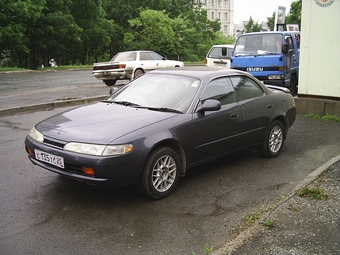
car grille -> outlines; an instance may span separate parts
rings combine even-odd
[[[63,149],[63,148],[66,144],[66,142],[54,139],[48,138],[44,138],[44,144],[49,145],[47,146],[51,146],[55,148]]]
[[[86,175],[83,172],[81,167],[77,165],[66,162],[65,161],[65,166],[64,170],[68,172],[84,175]]]

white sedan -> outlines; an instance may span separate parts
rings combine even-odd
[[[143,73],[157,69],[164,68],[183,67],[184,63],[180,61],[170,60],[162,56],[155,52],[151,51],[127,51],[118,53],[108,62],[94,63],[92,73],[94,77],[98,79],[103,81],[106,85],[110,86],[115,85],[116,81],[119,80],[129,79],[131,80],[143,74]]]

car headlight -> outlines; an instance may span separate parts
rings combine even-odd
[[[35,129],[37,128],[33,127],[30,132],[29,134],[29,138],[30,137],[34,140],[38,142],[43,143],[44,139],[44,137],[42,133]]]
[[[122,155],[127,154],[131,152],[133,147],[132,144],[116,145],[108,145],[90,144],[73,142],[69,142],[71,143],[67,143],[64,147],[64,150],[84,154],[99,156],[105,156]]]

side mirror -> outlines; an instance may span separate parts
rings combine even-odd
[[[221,109],[221,105],[220,101],[213,99],[209,99],[205,101],[204,102],[204,103],[198,107],[197,113],[198,112],[213,111],[217,111]]]
[[[288,53],[288,44],[283,44],[282,47],[282,51],[284,54]]]

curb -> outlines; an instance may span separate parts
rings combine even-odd
[[[56,102],[47,103],[41,104],[24,106],[12,108],[2,109],[0,111],[0,117],[2,117],[12,115],[18,115],[23,114],[34,111],[40,111],[49,110],[60,107],[74,106],[84,104],[90,103],[95,101],[99,101],[104,99],[108,96],[107,95],[103,96],[90,97],[81,99],[75,99]]]
[[[335,164],[336,162],[340,161],[340,155],[334,157],[316,169],[311,173],[299,184],[291,191],[285,195],[284,199],[277,203],[274,208],[265,214],[250,227],[244,231],[240,233],[237,237],[230,241],[224,244],[224,246],[213,252],[212,255],[228,255],[232,254],[237,251],[238,248],[243,245],[245,241],[257,234],[260,228],[260,224],[266,220],[272,213],[294,196],[295,196],[297,191],[305,187],[317,179],[321,175],[331,166]]]

